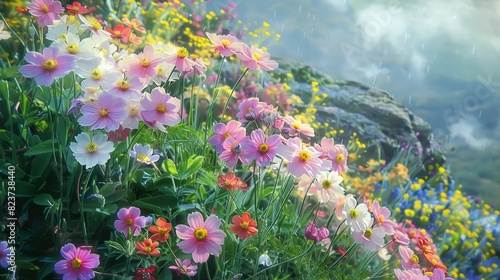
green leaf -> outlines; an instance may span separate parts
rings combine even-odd
[[[137,200],[133,202],[132,205],[142,209],[145,209],[151,211],[151,212],[159,215],[163,215],[165,213],[163,213],[161,208],[155,205],[138,200]]]
[[[46,193],[42,193],[33,198],[33,202],[38,205],[43,206],[52,206],[56,203],[55,202],[51,195]]]
[[[35,265],[31,262],[20,260],[16,260],[15,264],[17,267],[17,269],[34,270],[40,270],[40,268],[39,267]]]
[[[104,185],[99,189],[99,194],[105,197],[107,197],[109,196],[116,191],[116,187],[120,185],[120,183],[108,183]]]
[[[202,184],[201,186],[200,184],[199,189],[199,195],[201,200],[204,201],[206,200],[207,196],[206,190],[205,189]]]
[[[31,156],[49,153],[51,153],[55,150],[56,152],[59,149],[57,144],[57,140],[53,144],[52,140],[47,140],[35,146],[23,154],[26,156]]]
[[[164,161],[162,165],[162,168],[167,171],[175,177],[178,177],[178,172],[175,164],[171,159],[167,159],[167,161]]]
[[[106,242],[105,240],[105,244],[110,247],[115,249],[124,253],[126,253],[126,251],[124,247],[119,243],[114,241],[107,240]]]
[[[15,77],[19,75],[18,66],[11,66],[13,67],[9,67],[2,69],[0,69],[0,78],[2,79],[6,79]]]
[[[182,177],[179,179],[184,179],[196,173],[200,168],[203,162],[204,158],[203,156],[196,156],[192,155],[187,161],[187,163],[186,167],[183,171],[180,177]]]
[[[15,181],[16,185],[16,197],[27,197],[31,198],[35,196],[37,192],[38,191],[36,186],[27,182],[23,181]]]
[[[157,196],[139,198],[141,199],[137,200],[140,201],[164,208],[165,207],[173,207],[177,204],[177,200],[178,199],[173,196],[167,195],[155,195]]]

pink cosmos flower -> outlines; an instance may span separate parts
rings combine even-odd
[[[187,259],[185,260],[175,259],[176,266],[169,266],[169,269],[175,271],[178,277],[179,276],[183,274],[192,277],[190,276],[195,276],[197,273],[197,266],[192,264],[191,260]]]
[[[102,93],[97,100],[97,104],[92,103],[88,103],[82,106],[80,110],[82,115],[78,121],[81,126],[90,126],[90,129],[93,130],[101,128],[105,130],[106,132],[113,131],[119,128],[121,122],[125,120],[127,116],[127,113],[125,109],[126,102],[122,98],[116,97],[108,93]]]
[[[413,250],[408,247],[404,246],[399,246],[398,249],[399,254],[401,257],[401,263],[404,269],[418,269],[420,268],[419,261],[419,257],[415,254]]]
[[[410,244],[410,240],[407,234],[402,232],[399,230],[395,229],[395,231],[393,235],[393,241],[398,244],[403,246],[407,246]]]
[[[0,265],[5,268],[9,265],[8,260],[8,255],[11,251],[11,250],[8,246],[8,245],[7,241],[4,241],[0,242]]]
[[[444,272],[443,270],[439,268],[435,268],[433,271],[433,273],[431,277],[430,275],[430,280],[454,280],[454,279],[450,277],[446,277]]]
[[[101,85],[104,91],[106,92],[125,99],[125,100],[134,99],[139,99],[143,96],[141,92],[145,86],[138,77],[126,77],[108,76],[104,79],[104,83]]]
[[[319,159],[320,153],[309,147],[302,146],[302,142],[299,138],[295,137],[288,139],[286,145],[282,144],[278,146],[277,154],[282,158],[288,162],[287,167],[288,172],[294,176],[299,177],[305,174],[313,178],[319,176],[322,171],[328,171],[328,161],[326,161]]]
[[[155,52],[154,47],[149,45],[144,48],[143,52],[140,53],[136,56],[129,56],[124,64],[128,66],[127,76],[131,77],[146,78],[154,77],[156,74],[155,67],[164,61],[164,58],[155,58]]]
[[[59,1],[47,0],[32,0],[31,3],[26,3],[26,7],[27,7],[30,14],[36,17],[38,22],[39,26],[44,27],[53,24],[55,20],[61,19],[60,14],[64,12],[64,9]]]
[[[314,130],[309,124],[302,123],[302,121],[298,120],[297,120],[291,116],[285,116],[284,119],[285,123],[289,125],[288,135],[291,137],[297,137],[301,135],[303,135],[309,137],[315,137]]]
[[[219,156],[221,160],[225,161],[227,166],[230,168],[235,166],[237,164],[238,160],[240,160],[245,164],[249,164],[252,162],[242,156],[242,149],[240,143],[237,139],[232,138],[228,138],[223,142],[223,146],[224,150]]]
[[[40,53],[31,51],[26,54],[24,58],[30,64],[21,66],[18,71],[26,78],[34,78],[36,83],[40,85],[51,86],[56,78],[62,78],[77,67],[77,58],[72,55],[59,55],[59,49],[56,47],[49,47],[44,49],[42,54]]]
[[[238,140],[238,141],[245,137],[245,129],[239,121],[234,120],[230,120],[227,124],[221,123],[216,124],[213,128],[215,135],[209,138],[209,143],[215,147],[218,154],[224,151],[223,144],[228,138],[234,138]]]
[[[151,92],[151,94],[146,94],[140,103],[144,109],[141,111],[141,115],[144,121],[150,122],[152,123],[157,122],[169,126],[173,126],[180,123],[180,117],[178,113],[180,109],[180,99],[173,97],[169,94],[166,94],[164,89],[160,87],[155,87]]]
[[[192,70],[195,64],[195,62],[189,57],[189,53],[186,48],[182,47],[178,49],[176,53],[167,55],[165,61],[171,64],[174,64],[179,72],[184,73],[185,73]]]
[[[142,119],[140,112],[142,111],[142,107],[139,100],[129,99],[126,104],[127,118],[122,122],[122,126],[126,128],[135,129],[139,128],[138,127],[139,123]]]
[[[364,231],[373,224],[373,220],[366,204],[362,203],[358,205],[356,199],[352,196],[348,196],[343,207],[343,212],[346,217],[347,224],[351,225],[352,230],[356,232]]]
[[[379,227],[371,228],[373,221],[372,219],[367,228],[361,231],[353,231],[352,236],[354,241],[359,244],[363,244],[366,249],[370,251],[376,251],[380,249],[384,246],[384,242],[385,232]]]
[[[239,104],[239,111],[236,115],[236,116],[240,122],[245,123],[251,121],[256,120],[259,116],[264,107],[262,102],[260,102],[258,98],[250,98],[245,100]]]
[[[335,145],[329,152],[329,158],[331,159],[333,171],[334,170],[338,172],[345,172],[348,170],[347,163],[348,153],[346,149],[343,145]]]
[[[146,224],[146,219],[144,216],[140,216],[140,209],[135,207],[131,207],[129,208],[124,208],[120,209],[117,215],[119,219],[114,222],[114,225],[117,231],[122,232],[128,239],[129,230],[133,236],[137,236],[140,234],[141,228],[144,228]]]
[[[210,255],[218,256],[222,250],[221,246],[224,242],[226,235],[223,231],[219,229],[221,222],[215,215],[211,215],[204,221],[202,214],[198,212],[190,213],[187,218],[189,226],[185,225],[176,225],[176,232],[179,238],[185,240],[178,243],[178,247],[185,253],[192,253],[193,260],[198,263],[202,263],[207,261]]]
[[[315,143],[314,146],[314,147],[317,151],[321,153],[320,159],[329,159],[329,153],[334,147],[334,139],[330,138],[323,137],[320,142],[320,144]]]
[[[241,43],[235,36],[229,35],[219,35],[212,33],[206,32],[207,36],[214,46],[212,47],[216,53],[220,53],[221,56],[228,57],[232,55],[236,54],[240,51],[241,47]]]
[[[398,280],[428,280],[429,278],[423,274],[422,270],[418,269],[403,270],[399,269],[394,269],[394,272]]]
[[[100,264],[99,255],[91,253],[92,246],[81,246],[77,248],[72,244],[68,243],[61,248],[60,253],[64,259],[57,262],[54,267],[54,271],[59,274],[63,274],[63,279],[77,279],[86,280],[91,279],[95,277],[95,273],[92,269],[96,268]]]
[[[261,129],[251,131],[250,137],[245,137],[241,142],[242,153],[243,153],[242,157],[246,158],[250,162],[256,159],[256,165],[263,167],[269,165],[274,158],[276,154],[278,146],[281,142],[279,135],[272,135],[266,139],[264,133]]]
[[[380,207],[378,200],[374,200],[372,206],[372,212],[381,227],[386,233],[390,235],[394,234],[394,227],[398,227],[396,223],[388,219],[391,214],[391,211],[386,207]]]
[[[261,69],[265,71],[270,71],[275,69],[278,67],[278,63],[275,61],[270,59],[271,55],[267,52],[263,51],[263,50],[252,45],[251,47],[241,42],[241,48],[240,53],[236,54],[239,59],[241,59],[243,66],[247,67],[251,70],[256,70]]]

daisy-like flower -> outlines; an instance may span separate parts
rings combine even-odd
[[[122,18],[122,20],[123,24],[129,27],[130,27],[136,31],[140,32],[141,33],[146,33],[146,29],[143,27],[141,27],[141,24],[138,19],[133,18],[135,19],[130,20],[127,18]]]
[[[223,142],[223,146],[224,150],[219,156],[221,160],[225,161],[227,166],[230,168],[235,166],[237,164],[238,160],[240,160],[245,164],[249,164],[252,162],[242,156],[242,149],[240,143],[237,139],[233,138],[228,138]]]
[[[79,20],[83,23],[80,26],[81,29],[88,29],[94,34],[100,37],[108,39],[111,39],[111,34],[103,29],[103,27],[96,18],[92,17],[88,19],[81,15],[78,15]]]
[[[161,242],[165,242],[169,239],[169,234],[172,228],[172,225],[168,222],[167,222],[165,218],[159,217],[155,222],[156,225],[154,227],[153,225],[148,228],[148,231],[152,234],[150,238],[155,241],[157,240]]]
[[[167,63],[162,63],[157,66],[154,69],[156,73],[156,75],[152,77],[151,78],[149,84],[155,83],[158,87],[159,86],[164,82],[168,80],[170,81],[174,81],[178,79],[178,74],[177,72],[173,73],[175,66],[171,64]]]
[[[227,189],[229,191],[234,189],[238,189],[244,191],[248,191],[248,188],[246,183],[239,177],[235,176],[233,172],[230,172],[226,174],[222,174],[218,176],[218,181],[219,187]]]
[[[88,103],[82,106],[80,110],[83,115],[78,120],[79,124],[83,126],[90,126],[91,130],[102,128],[107,132],[115,130],[119,128],[121,122],[125,120],[127,116],[127,113],[125,109],[126,102],[122,98],[116,97],[108,93],[102,93],[97,100],[97,104],[92,103]]]
[[[125,140],[130,134],[130,128],[125,128],[122,126],[121,126],[116,130],[108,133],[109,140],[113,142],[121,142]]]
[[[260,102],[258,98],[250,98],[245,100],[239,104],[239,111],[236,115],[236,116],[240,122],[244,123],[258,119],[260,114],[264,108],[264,103]]]
[[[149,239],[146,239],[142,242],[136,242],[135,246],[138,250],[138,254],[148,255],[153,256],[159,256],[160,252],[157,247],[159,246],[159,243],[148,238]]]
[[[30,14],[37,17],[37,21],[40,27],[44,27],[52,24],[57,20],[61,19],[60,14],[64,12],[61,2],[57,1],[49,0],[33,0],[30,2],[26,3],[26,7],[27,7]]]
[[[398,244],[403,246],[407,246],[410,244],[410,240],[407,234],[400,231],[401,230],[395,229],[394,233],[392,238],[394,242]]]
[[[289,127],[288,134],[290,137],[296,137],[302,135],[309,137],[315,137],[314,130],[309,124],[302,123],[302,121],[298,120],[297,120],[291,116],[287,116],[283,118],[285,122]]]
[[[88,43],[91,39],[87,38],[81,41],[77,34],[67,32],[65,40],[56,40],[51,46],[58,47],[61,54],[68,54],[75,55],[78,60],[95,58],[96,56],[95,52],[92,51],[92,45]]]
[[[302,142],[299,138],[296,137],[288,139],[288,140],[286,145],[282,144],[278,147],[277,154],[282,158],[288,162],[287,167],[288,172],[294,176],[299,177],[305,174],[313,178],[319,176],[322,171],[328,171],[328,162],[320,159],[319,158],[320,153],[312,148],[303,146]]]
[[[281,142],[279,135],[272,135],[266,139],[264,133],[261,129],[251,131],[250,137],[244,138],[241,142],[242,152],[244,157],[250,161],[256,160],[256,165],[263,167],[269,165],[274,158],[276,154],[278,146]]]
[[[243,139],[245,135],[245,129],[240,122],[235,120],[230,120],[227,124],[221,123],[216,124],[213,128],[215,135],[209,138],[209,143],[215,147],[218,154],[224,151],[223,144],[227,138],[233,138],[239,140]]]
[[[176,266],[169,266],[169,269],[175,271],[177,275],[177,276],[184,275],[190,276],[195,276],[197,273],[197,266],[192,264],[191,260],[187,259],[185,260],[175,259]]]
[[[5,24],[1,19],[0,21],[0,40],[3,40],[8,39],[12,36],[11,35],[8,31],[3,31],[3,29],[5,25]]]
[[[131,100],[127,100],[126,106],[125,110],[127,111],[127,118],[122,122],[122,126],[126,128],[135,129],[137,129],[140,121],[142,121],[142,117],[140,113],[142,111],[142,107],[139,100],[129,99]]]
[[[277,62],[270,59],[271,55],[267,52],[266,52],[261,49],[254,46],[249,47],[247,44],[241,43],[241,47],[240,52],[236,54],[239,59],[241,59],[243,65],[251,70],[257,70],[261,69],[265,71],[271,71],[275,69],[279,66]]]
[[[141,111],[141,115],[144,121],[151,122],[158,122],[165,125],[173,126],[180,123],[180,117],[178,113],[180,109],[180,99],[173,97],[169,94],[166,94],[164,89],[160,87],[152,89],[151,94],[146,94],[144,98],[140,102],[144,110]]]
[[[399,269],[394,269],[394,272],[398,280],[429,280],[429,278],[423,274],[422,270],[418,269],[403,270]]]
[[[99,88],[106,81],[112,80],[116,80],[120,79],[123,75],[122,73],[113,70],[114,65],[108,62],[102,57],[96,57],[91,59],[85,60],[80,60],[78,64],[78,69],[74,71],[80,77],[85,79],[81,84],[81,88]]]
[[[239,239],[244,240],[248,238],[249,236],[253,236],[257,234],[258,232],[257,226],[257,222],[256,221],[251,219],[251,217],[250,213],[246,212],[245,212],[240,216],[237,215],[233,216],[232,221],[233,225],[230,228],[233,233],[237,234]]]
[[[341,172],[345,172],[348,170],[347,163],[348,153],[344,145],[335,145],[329,152],[329,157],[332,163],[332,167],[334,171]]]
[[[123,59],[120,64],[127,69],[127,75],[131,77],[137,77],[143,79],[152,77],[156,75],[155,68],[157,66],[161,63],[164,62],[164,58],[156,57],[154,48],[149,45],[144,48],[143,52],[142,52],[137,55],[131,55]]]
[[[81,246],[77,248],[72,244],[68,243],[61,248],[60,253],[64,259],[57,262],[54,267],[54,271],[59,274],[63,274],[63,279],[77,279],[86,280],[94,278],[95,276],[93,269],[99,266],[100,262],[98,254],[91,253],[92,246]]]
[[[74,138],[78,142],[73,142],[70,144],[70,148],[74,154],[75,158],[81,165],[85,165],[87,170],[88,169],[98,164],[101,165],[105,164],[110,158],[110,153],[114,150],[113,143],[108,141],[106,135],[96,135],[92,138],[86,133],[83,132]]]
[[[413,250],[406,246],[399,246],[398,249],[399,254],[401,257],[401,265],[402,265],[404,269],[414,269],[412,268],[418,269],[420,268],[419,261],[420,263],[419,257],[415,254]]]
[[[182,47],[178,49],[176,53],[171,54],[167,54],[166,58],[166,62],[175,65],[175,66],[179,72],[184,73],[188,72],[192,70],[195,64],[195,62],[189,57],[189,53],[187,49],[183,47]]]
[[[314,147],[317,151],[321,153],[320,159],[329,159],[329,151],[333,149],[334,145],[334,139],[330,138],[323,137],[320,142],[320,144],[315,143],[314,146]]]
[[[153,148],[152,150],[149,144],[148,144],[144,146],[138,143],[136,144],[135,144],[130,154],[131,157],[136,159],[138,162],[142,162],[148,164],[148,165],[155,162],[159,160],[160,156],[158,155],[153,155]]]
[[[380,207],[379,201],[375,200],[374,200],[372,204],[372,214],[373,212],[375,218],[378,222],[380,226],[385,232],[385,233],[390,235],[394,234],[394,228],[398,226],[395,222],[388,219],[391,214],[391,211],[386,207]]]
[[[343,213],[346,217],[346,221],[351,227],[353,231],[358,232],[366,230],[373,222],[370,212],[368,212],[367,204],[361,203],[358,206],[356,199],[352,196],[348,196],[343,207]]]
[[[229,35],[219,35],[212,33],[206,32],[206,35],[209,39],[214,45],[212,47],[216,53],[220,53],[220,55],[224,57],[228,57],[236,54],[240,51],[241,47],[241,43],[235,36]]]
[[[140,209],[135,207],[131,207],[129,208],[123,208],[119,210],[117,214],[118,218],[114,223],[115,228],[118,232],[122,232],[128,239],[129,230],[133,236],[139,236],[141,229],[145,227],[146,222],[146,218],[144,216],[140,216]]]
[[[101,85],[104,91],[106,92],[125,99],[126,100],[135,99],[139,99],[143,96],[141,92],[145,86],[138,77],[131,77],[124,76],[120,77],[116,76],[109,76],[103,79],[104,83]]]
[[[370,251],[376,251],[380,249],[384,246],[384,240],[385,234],[384,230],[378,227],[371,228],[373,222],[372,218],[366,229],[359,231],[353,231],[352,236],[355,243],[364,245],[364,247]]]
[[[223,231],[219,229],[221,222],[215,215],[211,215],[204,221],[202,214],[198,212],[190,213],[187,218],[189,226],[185,225],[177,225],[176,230],[177,236],[184,241],[178,242],[178,247],[185,253],[191,253],[194,261],[198,263],[202,263],[207,261],[210,255],[218,256],[222,250],[221,246],[224,242],[226,235]]]
[[[109,28],[105,30],[109,33],[110,33],[112,38],[121,40],[124,43],[128,43],[130,35],[132,31],[130,27],[125,28],[124,25],[120,24],[118,24],[112,29]]]
[[[9,265],[8,260],[8,255],[11,251],[11,250],[8,246],[8,245],[7,241],[4,241],[0,242],[0,265],[5,268]]]
[[[68,14],[72,15],[85,14],[89,13],[90,12],[88,8],[80,3],[81,2],[74,1],[73,4],[67,4],[66,7]]]
[[[26,54],[24,58],[30,64],[21,66],[18,71],[26,78],[33,78],[38,85],[51,86],[56,78],[62,78],[77,67],[77,58],[72,55],[59,55],[59,49],[56,47],[49,47],[44,49],[42,54],[40,53],[31,51]]]
[[[322,171],[318,179],[314,183],[315,188],[311,191],[316,191],[316,194],[320,203],[326,203],[330,201],[335,202],[339,196],[344,194],[344,188],[339,184],[343,181],[343,177],[338,174],[337,172],[333,171]]]

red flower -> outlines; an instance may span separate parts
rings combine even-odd
[[[219,175],[218,177],[219,187],[224,188],[228,190],[231,190],[235,188],[238,183],[238,178],[232,172],[228,172],[230,173]]]
[[[136,274],[133,279],[134,280],[142,280],[144,279],[157,280],[151,275],[155,272],[156,268],[155,266],[151,266],[147,268],[136,268]]]
[[[20,14],[25,14],[29,12],[29,11],[27,7],[22,8],[18,7],[17,9],[16,7],[17,12],[22,13]]]
[[[243,240],[247,239],[250,236],[256,235],[258,233],[257,226],[257,222],[251,219],[251,215],[247,212],[244,212],[241,216],[241,217],[237,215],[233,216],[232,221],[234,225],[230,228],[233,233],[237,234],[240,239]]]
[[[142,242],[136,242],[136,244],[135,246],[138,250],[137,254],[149,255],[154,256],[158,256],[160,255],[160,251],[156,248],[160,245],[159,244],[158,242],[154,242],[150,239],[147,239]]]
[[[86,8],[88,7],[82,5],[78,2],[76,1],[71,5],[72,4],[67,4],[66,7],[67,10],[70,15],[86,14],[90,12],[90,10]]]
[[[156,226],[150,226],[148,229],[149,232],[153,233],[153,234],[150,238],[155,241],[157,240],[161,242],[165,242],[167,241],[169,237],[169,233],[172,229],[172,225],[169,223],[163,218],[159,218],[155,221]]]
[[[131,32],[131,28],[127,27],[126,29],[123,24],[119,24],[115,26],[113,30],[108,28],[106,31],[110,33],[112,38],[116,38],[121,40],[122,42],[127,43],[128,43]]]

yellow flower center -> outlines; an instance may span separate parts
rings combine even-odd
[[[186,48],[183,47],[178,49],[177,54],[178,58],[183,58],[181,59],[188,57],[189,55],[189,53]]]
[[[72,260],[71,263],[73,269],[77,269],[81,266],[82,262],[82,260],[78,258],[76,258]]]
[[[103,78],[104,76],[104,72],[99,69],[95,69],[91,71],[91,78],[94,80],[99,80]]]
[[[92,24],[91,22],[91,27],[95,30],[102,30],[103,28],[101,24],[96,20],[93,20]]]
[[[158,67],[155,69],[158,76],[162,76],[165,72],[165,69],[161,67]]]
[[[126,90],[130,88],[131,86],[129,82],[124,80],[121,81],[117,82],[117,84],[115,84],[119,87],[118,88],[122,90]]]
[[[410,258],[411,262],[417,264],[419,263],[419,257],[415,254],[413,254]]]
[[[383,223],[385,220],[386,219],[382,216],[379,216],[378,221],[379,219],[379,223]]]
[[[261,58],[261,54],[259,53],[254,53],[252,54],[253,58],[255,58],[256,60],[260,60]]]
[[[79,7],[75,6],[73,6],[73,11],[78,13],[80,11]]]
[[[372,230],[369,228],[367,228],[364,234],[365,237],[369,239],[371,238],[372,234]]]
[[[199,55],[195,54],[190,54],[189,57],[194,60],[199,58]]]
[[[344,155],[342,154],[337,154],[335,158],[335,160],[338,164],[342,163],[345,159]]]
[[[311,157],[311,155],[308,151],[304,150],[300,152],[299,155],[300,160],[304,162],[308,161]]]
[[[349,214],[352,219],[356,219],[357,218],[359,214],[357,210],[355,209],[351,209],[349,213]]]
[[[259,146],[259,151],[262,153],[266,153],[269,149],[269,145],[266,143],[264,143]]]
[[[300,128],[300,123],[297,123],[297,122],[293,124],[293,128],[298,129]]]
[[[167,109],[165,105],[161,103],[158,103],[158,105],[156,107],[157,112],[162,113],[166,113],[167,111]]]
[[[46,70],[51,71],[55,69],[58,65],[58,61],[52,58],[49,58],[42,63],[42,67]]]
[[[328,189],[331,188],[332,184],[333,183],[329,180],[327,179],[322,181],[322,186],[324,189]]]
[[[144,250],[145,252],[150,253],[152,250],[152,248],[148,246],[146,246]]]
[[[91,142],[89,143],[85,146],[86,150],[90,153],[93,153],[97,151],[98,150],[98,146],[94,143]]]
[[[67,52],[71,54],[75,54],[77,53],[79,49],[78,45],[71,43],[73,44],[68,44],[68,47],[67,45],[66,50],[69,51]]]
[[[159,228],[159,234],[163,235],[163,233],[164,235],[166,231],[162,228]]]
[[[227,132],[223,134],[223,138],[226,139],[230,137],[232,135],[228,132]]]
[[[240,228],[247,229],[249,225],[249,223],[247,222],[242,222],[240,226],[242,227]]]
[[[139,115],[139,110],[138,106],[133,106],[129,108],[129,116],[131,117],[135,117]]]
[[[42,8],[41,8],[44,13],[48,13],[49,11],[49,7],[47,5],[43,5]]]
[[[107,109],[103,108],[101,108],[99,112],[100,116],[104,117],[108,115],[108,113]]]
[[[194,236],[197,241],[203,241],[208,237],[208,233],[206,229],[204,228],[199,228],[194,231]]]
[[[141,161],[148,162],[151,160],[147,155],[143,154],[137,154],[137,159]]]
[[[133,220],[134,219],[130,218],[126,220],[127,226],[129,226],[129,227],[133,225]]]
[[[226,46],[230,45],[230,41],[226,39],[222,39],[221,42],[224,47],[228,47]]]
[[[117,30],[118,31],[114,31],[114,35],[120,35],[121,33],[121,32]]]
[[[145,67],[143,68],[149,67],[150,63],[150,61],[148,59],[144,58],[143,58],[140,63],[140,66]]]

